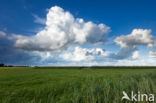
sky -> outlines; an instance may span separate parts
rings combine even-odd
[[[8,65],[49,66],[120,66],[135,66],[133,65],[142,66],[151,66],[155,65],[156,59],[156,5],[155,7],[156,1],[154,0],[0,0],[0,63],[4,63]]]

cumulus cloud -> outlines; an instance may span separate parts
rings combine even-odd
[[[41,31],[36,34],[37,35],[31,36],[16,36],[16,38],[15,47],[18,48],[30,51],[58,51],[67,47],[70,45],[75,44],[83,44],[88,43],[95,44],[100,42],[104,43],[106,41],[106,37],[110,30],[110,27],[109,27],[104,24],[96,24],[90,21],[89,22],[85,22],[83,19],[79,18],[74,18],[74,17],[70,12],[66,11],[65,11],[61,8],[57,6],[53,6],[55,7],[50,8],[46,19],[46,27]]]
[[[154,38],[151,33],[151,30],[145,29],[134,29],[131,33],[131,34],[126,35],[122,35],[118,37],[116,37],[114,41],[115,41],[115,43],[119,45],[121,47],[119,52],[116,54],[112,54],[111,57],[117,59],[123,59],[131,57],[134,59],[136,59],[139,55],[139,53],[136,46],[139,45],[147,45],[149,47],[153,47],[153,46],[155,42]]]
[[[151,34],[151,30],[145,29],[134,29],[131,34],[125,35],[120,36],[115,39],[115,42],[119,45],[124,48],[125,47],[127,47],[139,45],[147,45],[151,47],[154,42],[154,38]]]
[[[76,46],[73,52],[63,53],[65,54],[61,55],[61,58],[65,59],[63,60],[72,61],[90,61],[95,59],[99,57],[104,57],[109,56],[110,53],[106,51],[102,50],[104,49],[98,48],[89,49],[85,48],[82,48],[78,46],[77,48]]]
[[[6,35],[6,33],[2,31],[0,31],[0,38],[3,37],[7,36]]]

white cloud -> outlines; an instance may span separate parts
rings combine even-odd
[[[62,54],[64,55],[59,56],[65,60],[70,61],[90,61],[95,59],[99,57],[104,57],[109,56],[110,53],[106,51],[104,51],[104,50],[100,48],[96,48],[92,49],[82,48],[78,46],[77,48],[76,46],[73,52],[69,52]]]
[[[123,35],[116,38],[115,41],[117,44],[124,48],[125,47],[127,47],[139,45],[146,45],[147,44],[150,48],[154,42],[154,38],[151,34],[151,30],[145,29],[134,29],[131,34],[127,35]]]
[[[155,43],[153,44],[151,43],[147,45],[149,49],[150,48],[153,48]]]
[[[6,35],[6,33],[2,31],[0,31],[0,38],[3,37],[7,36]]]
[[[156,51],[150,51],[149,53],[149,57],[152,58],[156,58]]]
[[[140,45],[146,45],[150,48],[152,48],[153,47],[155,42],[154,38],[151,33],[151,30],[145,29],[134,29],[131,33],[131,34],[126,35],[122,35],[118,37],[116,37],[114,41],[115,41],[116,44],[120,45],[120,47],[121,47],[119,52],[116,54],[112,54],[112,58],[119,59],[123,59],[131,57],[134,59],[137,59],[139,55],[139,52],[135,50],[137,50],[137,47],[135,46]]]
[[[51,52],[43,52],[35,51],[32,53],[34,53],[40,56],[41,57],[43,58],[41,59],[46,59],[54,56],[52,54]]]
[[[139,56],[139,51],[134,51],[136,52],[133,52],[132,58],[135,59],[137,59]]]
[[[94,44],[99,42],[103,42],[103,44],[106,40],[106,37],[110,30],[110,28],[104,24],[98,24],[98,25],[90,21],[88,22],[84,22],[84,20],[80,18],[74,18],[72,14],[69,12],[65,11],[61,8],[57,6],[55,6],[50,9],[47,15],[46,27],[41,31],[36,34],[37,35],[31,36],[18,36],[15,44],[15,47],[26,50],[33,51],[57,51],[65,48],[73,44],[82,44],[89,43]]]

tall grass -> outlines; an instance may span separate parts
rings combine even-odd
[[[49,78],[49,79],[45,77],[44,71],[40,70],[28,73],[27,75],[23,74],[18,74],[17,77],[20,77],[24,80],[18,80],[21,78],[16,78],[16,76],[11,75],[12,79],[7,75],[0,76],[0,88],[0,103],[133,103],[125,100],[121,102],[122,92],[123,91],[127,91],[125,92],[129,93],[133,90],[136,94],[139,90],[142,93],[152,94],[156,94],[156,74],[155,70],[120,70],[111,70],[113,69],[107,70],[98,70],[100,69],[92,70],[73,70],[71,71],[67,69],[59,71],[61,70],[55,69],[57,70],[49,70],[47,70],[52,72],[50,73],[46,72],[46,73]],[[2,73],[4,74],[9,74],[9,70],[6,71]],[[17,73],[21,70],[17,69]],[[29,78],[25,78],[29,74]],[[22,72],[24,73],[29,71],[30,70],[26,71]],[[10,82],[8,82],[4,80],[8,80]],[[77,73],[75,74],[70,74],[72,73]],[[57,76],[61,76],[57,78],[56,79]],[[32,81],[30,81],[30,77]],[[146,103],[145,101],[142,103]],[[54,72],[55,71],[55,73],[51,73]],[[4,77],[7,76],[9,77]],[[13,83],[15,84],[10,84]]]

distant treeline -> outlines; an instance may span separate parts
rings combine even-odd
[[[22,66],[12,65],[5,65],[4,63],[0,63],[0,67],[34,67],[36,69],[68,69],[66,68],[71,69],[140,69],[138,68],[143,69],[156,69],[156,66],[26,66],[20,65]]]
[[[156,69],[156,66],[50,66],[52,67],[48,66],[50,67],[43,66],[43,67],[38,66],[34,66],[36,70],[37,69]]]
[[[13,67],[13,65],[6,65],[2,63],[0,63],[0,67]]]
[[[30,67],[28,66],[19,66],[11,65],[7,65],[3,63],[0,63],[0,67]]]

